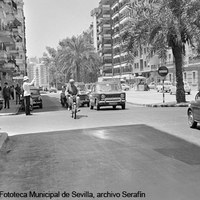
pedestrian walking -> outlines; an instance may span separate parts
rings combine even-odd
[[[19,85],[17,84],[15,88],[16,98],[16,104],[20,103],[21,89]]]
[[[4,108],[8,108],[9,110],[10,106],[10,101],[9,103],[11,94],[10,88],[11,87],[9,87],[7,82],[5,82],[5,84],[3,85],[5,85],[3,89],[3,93],[4,103]]]
[[[30,86],[33,85],[34,85],[35,79],[35,77],[32,81],[32,82],[29,83],[29,79],[28,76],[24,76],[23,81],[23,88],[24,92],[23,97],[24,95],[25,112],[26,115],[32,115],[30,112],[30,95],[31,97]]]

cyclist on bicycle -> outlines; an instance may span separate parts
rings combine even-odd
[[[74,94],[76,96],[77,110],[80,111],[79,109],[79,105],[80,99],[78,95],[77,97],[78,91],[78,90],[76,86],[74,84],[74,79],[70,79],[69,82],[69,84],[66,90],[66,92],[67,92],[69,96],[68,100],[69,108],[68,107],[69,111],[72,107],[73,102],[73,98]]]

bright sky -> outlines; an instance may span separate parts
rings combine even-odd
[[[24,9],[26,28],[26,37],[27,57],[41,57],[46,50],[46,46],[57,48],[59,41],[67,37],[75,36],[79,35],[84,31],[88,29],[92,21],[92,17],[90,16],[90,12],[93,8],[98,7],[99,0],[24,0]]]

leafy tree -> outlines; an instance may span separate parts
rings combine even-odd
[[[84,73],[91,73],[95,75],[95,77],[97,77],[96,75],[98,72],[100,64],[100,59],[96,52],[95,53],[94,48],[88,41],[85,37],[81,36],[76,37],[74,36],[71,38],[66,38],[59,42],[59,45],[57,55],[57,61],[60,67],[60,70],[64,72],[67,76],[71,75],[71,77],[75,79],[78,82],[83,81],[87,82],[90,80],[85,80]]]
[[[182,72],[184,55],[185,55],[185,44],[189,45],[193,47],[197,47],[197,51],[200,51],[199,45],[200,31],[200,0],[154,0],[148,1],[151,3],[146,3],[146,0],[142,0],[133,6],[133,17],[131,21],[131,25],[128,30],[123,36],[124,40],[128,41],[127,49],[133,53],[144,45],[147,45],[151,48],[149,53],[156,52],[164,63],[166,59],[166,54],[171,47],[175,62],[177,88],[176,99],[178,103],[185,102],[185,96],[183,80]]]

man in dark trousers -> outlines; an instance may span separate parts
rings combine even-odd
[[[7,82],[5,82],[5,87],[4,85],[3,92],[4,103],[4,107],[5,109],[7,107],[9,110],[10,106],[10,102],[9,102],[11,94],[10,87],[9,87]]]
[[[34,85],[35,79],[35,77],[32,81],[32,82],[29,83],[29,79],[28,76],[24,76],[23,81],[24,82],[23,85],[24,94],[22,95],[24,96],[25,110],[26,115],[32,115],[30,112],[30,97],[31,93],[30,88],[31,85]]]

